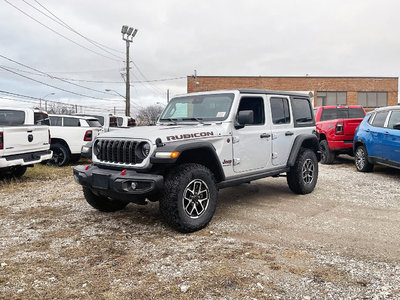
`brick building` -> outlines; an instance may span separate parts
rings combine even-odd
[[[303,77],[246,77],[224,76],[197,76],[197,83],[195,88],[195,77],[187,76],[187,92],[243,88],[294,91],[312,92],[314,97],[314,106],[329,105],[354,105],[358,104],[362,105],[369,110],[377,107],[397,105],[398,101],[398,77],[313,77],[309,76]]]

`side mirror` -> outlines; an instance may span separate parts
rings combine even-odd
[[[246,110],[242,111],[239,111],[238,115],[237,116],[237,120],[238,124],[237,129],[242,128],[246,125],[249,124],[253,124],[254,122],[254,112],[251,110]]]
[[[400,130],[400,123],[396,123],[395,125],[394,123],[393,129]]]

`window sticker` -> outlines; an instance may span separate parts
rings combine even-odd
[[[225,117],[225,112],[218,112],[216,116],[216,117],[221,118]]]

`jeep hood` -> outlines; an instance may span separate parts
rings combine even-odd
[[[212,124],[210,125],[197,124],[193,125],[181,125],[173,125],[167,126],[163,125],[149,126],[141,126],[124,129],[119,129],[100,134],[98,138],[127,139],[142,139],[150,141],[154,144],[157,138],[160,138],[164,144],[165,143],[190,139],[198,139],[210,137],[216,137],[222,134],[222,130],[221,125]]]

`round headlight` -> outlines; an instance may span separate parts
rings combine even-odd
[[[100,145],[100,141],[98,140],[96,140],[93,146],[93,151],[96,156],[100,153],[101,149]]]
[[[150,151],[150,144],[145,142],[143,144],[142,142],[141,149],[141,154],[144,156],[142,157],[147,157],[149,155]]]

